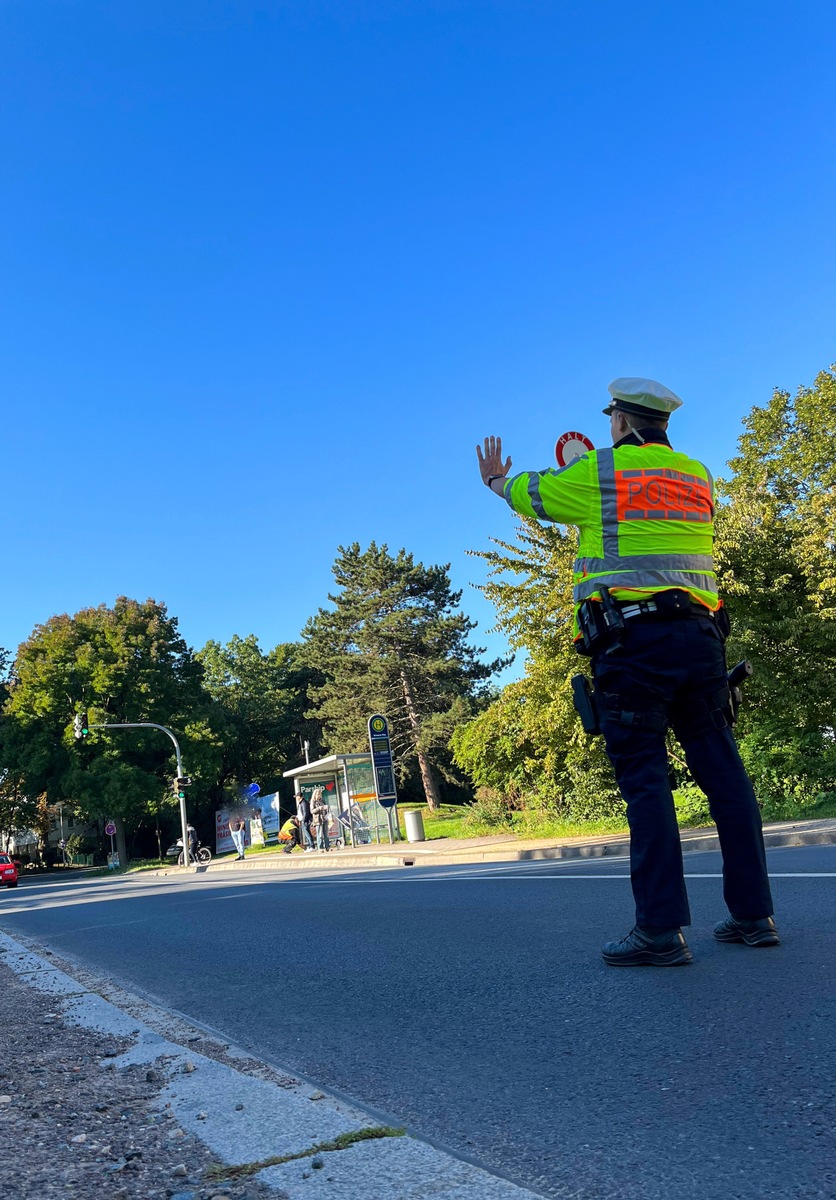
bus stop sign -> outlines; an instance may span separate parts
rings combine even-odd
[[[369,742],[377,799],[384,808],[391,808],[397,803],[397,796],[387,718],[378,713],[369,717],[368,724]]]

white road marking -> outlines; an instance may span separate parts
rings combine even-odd
[[[308,886],[335,886],[341,884],[370,885],[378,884],[419,883],[428,883],[441,880],[446,882],[461,881],[516,880],[531,879],[558,880],[592,880],[605,879],[630,880],[629,874],[624,873],[576,874],[557,874],[544,872],[495,875],[460,874],[440,875],[416,875],[404,877],[367,879],[355,878],[338,880],[321,878],[297,881]],[[769,872],[769,878],[797,878],[801,879],[814,878],[836,878],[836,872],[805,872],[783,873]],[[723,879],[722,872],[713,873],[685,873],[685,879]]]

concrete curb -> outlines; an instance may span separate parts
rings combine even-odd
[[[480,863],[592,858],[629,856],[629,836],[620,835],[615,837],[530,846],[510,838],[503,842],[446,850],[437,842],[412,845],[405,843],[389,848],[369,851],[335,850],[327,855],[284,855],[279,852],[253,856],[243,862],[216,860],[204,867],[189,868],[190,873],[205,874],[229,871],[246,872],[261,870],[364,870],[396,867],[462,865]],[[836,818],[817,821],[780,823],[764,826],[764,840],[767,848],[818,845],[836,845]],[[720,849],[719,837],[714,829],[686,830],[681,833],[683,853],[716,851]],[[146,873],[156,877],[182,874],[184,869],[174,867]]]
[[[408,1193],[410,1200],[543,1200],[539,1195],[399,1130],[386,1129],[375,1116],[287,1070],[278,1080],[276,1067],[222,1041],[222,1034],[188,1023],[188,1018],[142,999],[82,969],[62,969],[22,942],[0,931],[0,959],[30,986],[49,995],[67,1023],[132,1040],[130,1048],[118,1057],[101,1059],[101,1069],[120,1070],[134,1064],[153,1067],[164,1081],[159,1097],[149,1100],[149,1108],[174,1113],[178,1126],[200,1140],[222,1164],[261,1164],[273,1157],[305,1156],[260,1169],[253,1177],[279,1200],[314,1200],[318,1196],[355,1200],[388,1200]],[[377,1138],[314,1153],[313,1147],[368,1130],[377,1130]],[[239,1071],[229,1059],[243,1059],[264,1068],[263,1075]],[[219,1057],[203,1055],[187,1044],[196,1040],[212,1042]]]

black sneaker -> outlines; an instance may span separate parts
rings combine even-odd
[[[621,941],[607,943],[602,949],[602,955],[606,964],[618,966],[669,966],[684,965],[692,962],[692,956],[681,930],[678,928],[652,933],[637,926]]]
[[[714,936],[718,941],[730,943],[743,943],[756,947],[774,946],[781,943],[774,920],[771,916],[759,919],[747,919],[730,916],[714,927]]]

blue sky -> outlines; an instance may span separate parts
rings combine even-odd
[[[501,433],[518,469],[550,466],[555,437],[571,427],[606,442],[606,384],[616,375],[651,375],[684,397],[671,429],[674,442],[722,474],[746,412],[778,386],[794,390],[836,359],[834,282],[836,7],[819,2],[571,3],[516,0],[300,0],[290,3],[243,0],[6,0],[0,11],[0,279],[0,367],[4,420],[4,542],[0,644],[13,649],[41,620],[124,595],[165,600],[191,645],[255,632],[264,647],[293,638],[326,597],[338,544],[373,539],[445,563],[493,653],[492,610],[471,586],[484,576],[466,550],[512,533],[512,514],[479,485],[473,444],[486,433]]]

